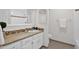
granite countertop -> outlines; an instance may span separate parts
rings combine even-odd
[[[26,39],[24,38],[28,38],[32,36],[40,33],[44,31],[42,30],[38,30],[40,31],[33,31],[35,32],[32,31],[28,32],[24,32],[13,34],[5,36],[5,44],[1,45],[0,46],[4,46],[18,41],[21,40]]]

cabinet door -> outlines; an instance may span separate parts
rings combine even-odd
[[[21,47],[21,41],[19,41],[14,43],[1,47],[3,49],[20,49]]]
[[[34,37],[33,42],[33,49],[38,49],[39,47],[38,43],[36,43],[40,40],[39,39]]]
[[[30,38],[27,38],[23,40],[22,41],[22,49],[32,49],[32,37],[28,37]]]
[[[38,36],[38,41],[37,41],[39,49],[43,44],[43,33],[38,34],[41,36]]]
[[[16,47],[12,44],[11,44],[9,45],[8,45],[0,47],[2,49],[14,49]]]
[[[49,41],[48,34],[46,30],[45,29],[44,33],[43,37],[44,36],[43,40],[44,38],[43,42],[43,45],[47,47],[48,47]]]
[[[23,42],[19,41],[15,43],[14,44],[14,48],[17,49],[21,49],[22,47],[22,43]]]
[[[41,34],[38,34],[34,36],[33,37],[33,49],[37,49],[41,47],[43,44],[43,33],[39,33]]]

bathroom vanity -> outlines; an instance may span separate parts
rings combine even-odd
[[[0,48],[5,49],[37,49],[41,47],[42,46],[43,46],[44,33],[43,30],[31,30],[27,32],[26,32],[12,33],[14,34],[6,35],[5,38],[5,44],[0,45]]]
[[[4,37],[1,36],[3,36],[2,29],[0,32],[1,33],[0,38],[1,39],[0,42],[0,48],[5,49],[37,49],[41,47],[42,46],[48,47],[49,40],[48,37],[48,21],[47,21],[49,17],[48,18],[49,14],[48,16],[48,11],[46,10],[41,10],[27,9],[29,10],[25,9],[21,9],[23,10],[17,9],[5,9],[7,10],[2,9],[1,11],[0,9],[1,14],[0,12],[1,16],[1,19],[3,20],[0,20],[6,22],[7,23],[7,27],[4,31]],[[33,30],[29,30],[33,27],[38,27],[43,29]]]

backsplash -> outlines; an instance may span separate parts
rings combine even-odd
[[[4,31],[6,37],[8,35],[15,34],[24,32],[28,32],[30,30],[42,30],[43,31],[45,29],[41,28],[36,29],[30,28],[24,28],[26,29],[21,29],[10,31]]]
[[[6,36],[7,35],[15,34],[27,31],[26,29],[20,29],[20,30],[8,31],[4,32]]]

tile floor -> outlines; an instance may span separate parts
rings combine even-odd
[[[72,45],[67,44],[53,40],[50,39],[50,42],[48,48],[44,47],[41,47],[41,49],[72,49],[76,48]]]

